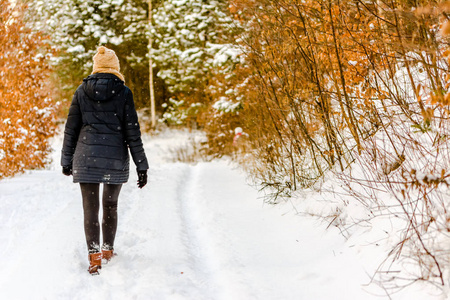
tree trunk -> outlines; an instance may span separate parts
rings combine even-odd
[[[149,43],[148,47],[149,55],[149,88],[150,94],[151,114],[151,118],[152,128],[154,129],[156,126],[156,117],[155,100],[154,93],[153,74],[152,51],[152,35],[151,31],[152,11],[152,0],[148,0],[148,14],[149,36]]]

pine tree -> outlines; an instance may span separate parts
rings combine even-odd
[[[164,116],[169,123],[182,124],[191,119],[198,121],[198,115],[199,111],[206,109],[212,100],[209,94],[209,88],[214,82],[214,73],[225,64],[235,58],[234,52],[228,50],[230,46],[227,41],[233,29],[233,23],[227,11],[227,1],[215,0],[165,0],[155,11],[153,17],[154,22],[152,33],[155,37],[155,44],[153,53],[156,64],[159,70],[157,76],[164,80],[172,96],[170,100],[171,104]]]
[[[113,49],[119,57],[121,64],[121,71],[125,75],[126,83],[133,90],[137,106],[146,106],[148,98],[148,26],[147,17],[148,9],[146,0],[107,0],[103,1],[93,0],[53,0],[32,2],[33,13],[31,19],[35,27],[51,35],[53,46],[58,49],[60,54],[56,62],[59,79],[67,85],[61,88],[68,90],[67,97],[71,95],[82,79],[92,73],[92,58],[95,54],[98,46],[105,45]]]

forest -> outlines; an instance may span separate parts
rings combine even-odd
[[[49,140],[64,121],[75,89],[92,71],[92,58],[98,46],[103,45],[113,49],[119,57],[126,84],[133,91],[143,129],[151,133],[163,126],[187,128],[203,131],[208,139],[197,147],[198,159],[207,160],[227,156],[241,164],[257,187],[265,193],[264,201],[273,204],[286,201],[301,190],[326,191],[329,180],[337,181],[342,186],[343,200],[315,215],[331,226],[338,227],[345,237],[357,226],[375,226],[378,220],[389,218],[396,228],[392,249],[374,277],[388,289],[393,291],[423,280],[444,290],[450,287],[450,174],[449,121],[450,1],[402,0],[166,0],[149,2],[140,0],[28,0],[20,1],[0,0],[0,179],[10,177],[29,169],[43,168],[48,162]],[[157,123],[151,123],[151,89],[153,89]],[[348,214],[350,206],[359,208],[359,215]],[[391,271],[398,261],[405,267],[400,271]]]

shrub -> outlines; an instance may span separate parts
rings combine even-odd
[[[46,39],[42,34],[34,32],[26,27],[22,19],[25,8],[18,4],[12,4],[7,0],[0,0],[0,134],[0,178],[11,176],[24,170],[38,168],[45,165],[47,155],[50,151],[48,140],[55,132],[55,115],[56,105],[50,97],[49,89],[46,84],[50,71],[47,61],[51,52]]]

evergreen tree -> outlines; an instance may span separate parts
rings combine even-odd
[[[155,42],[153,53],[156,64],[159,70],[157,76],[164,80],[172,96],[170,100],[171,104],[164,116],[169,123],[182,124],[191,119],[199,122],[198,113],[207,108],[212,101],[209,88],[214,84],[214,73],[224,65],[231,61],[235,56],[227,42],[233,29],[233,23],[227,11],[227,1],[219,0],[165,0],[155,11],[153,15],[153,31]]]
[[[227,0],[196,0],[186,1],[166,0],[153,2],[153,28],[152,26],[154,68],[157,75],[154,80],[157,104],[157,109],[161,109],[165,100],[171,95],[170,105],[165,116],[167,120],[179,124],[185,123],[190,115],[198,122],[197,113],[204,110],[212,103],[211,87],[215,84],[215,73],[224,71],[235,62],[231,63],[236,56],[235,52],[227,41],[233,29],[232,22],[227,10]],[[50,0],[46,1],[34,0],[32,19],[37,29],[43,30],[51,36],[53,45],[60,53],[56,62],[58,72],[56,82],[63,83],[59,90],[66,91],[63,98],[69,99],[82,78],[90,74],[92,67],[92,59],[98,45],[105,45],[115,50],[121,62],[121,68],[126,80],[126,84],[131,87],[135,95],[135,100],[140,107],[149,105],[148,68],[148,2],[143,0]]]
[[[56,62],[59,79],[66,84],[60,88],[67,91],[67,96],[71,95],[81,79],[89,75],[92,71],[92,58],[98,46],[105,45],[116,51],[121,63],[121,71],[125,76],[126,84],[132,88],[135,95],[135,100],[138,106],[145,106],[148,101],[148,25],[147,16],[148,10],[147,1],[143,0],[53,0],[39,1],[31,3],[34,13],[31,17],[36,28],[45,31],[51,36],[54,47],[59,50],[60,54]]]

